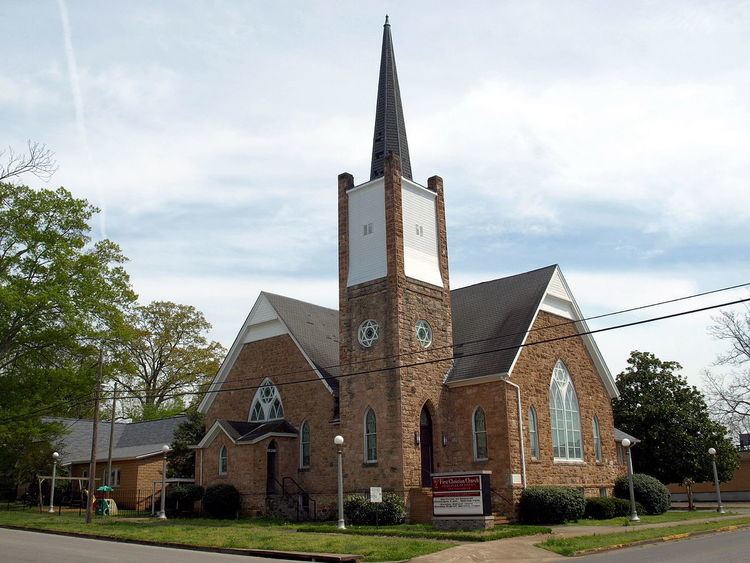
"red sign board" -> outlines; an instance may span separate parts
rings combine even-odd
[[[433,494],[433,512],[435,516],[468,515],[483,515],[482,479],[480,475],[457,475],[455,476],[433,476],[432,482]]]

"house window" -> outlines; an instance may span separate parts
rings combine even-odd
[[[554,369],[550,385],[550,403],[551,425],[555,460],[582,460],[582,450],[579,409],[576,393],[568,371],[562,361],[558,361]]]
[[[303,422],[300,431],[300,468],[308,468],[310,465],[310,430],[308,422]]]
[[[473,430],[474,460],[488,460],[487,436],[485,411],[481,407],[477,407],[474,412],[473,417]]]
[[[597,462],[602,462],[602,449],[599,420],[597,416],[594,416],[592,420],[593,432],[595,454],[595,458]]]
[[[227,449],[226,446],[222,445],[219,451],[219,455],[218,472],[220,475],[224,475],[227,473],[228,463]]]
[[[259,422],[282,419],[284,415],[283,406],[277,389],[270,379],[266,378],[256,392],[251,406],[249,418],[250,422]]]
[[[606,487],[600,487],[599,490],[599,496],[602,497],[606,497],[608,496]]]
[[[533,459],[539,459],[539,452],[537,415],[535,409],[531,407],[528,412],[529,435],[531,451],[531,455]]]
[[[366,463],[373,463],[377,462],[377,441],[376,420],[376,416],[372,408],[368,408],[365,415],[364,428],[364,438],[365,460]]]
[[[109,482],[109,486],[114,487],[119,487],[120,485],[120,469],[118,468],[113,468],[111,471]]]
[[[363,236],[365,236],[369,235],[373,233],[373,223],[371,222],[364,225],[363,226]]]
[[[424,232],[423,227],[422,225],[416,225],[416,235],[422,237],[424,236]]]

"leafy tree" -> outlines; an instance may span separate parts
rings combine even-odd
[[[64,188],[53,190],[34,190],[25,186],[0,183],[0,474],[22,480],[40,442],[49,443],[61,429],[41,422],[41,415],[77,416],[91,412],[98,343],[121,324],[122,312],[135,298],[123,265],[125,259],[116,245],[108,240],[91,243],[89,221],[98,210],[82,199],[75,198]]]
[[[195,473],[195,451],[188,447],[197,444],[203,437],[205,433],[205,417],[194,408],[188,414],[187,419],[184,423],[177,427],[171,447],[171,451],[167,454],[168,462],[168,472],[170,477],[194,477]]]
[[[713,480],[710,456],[706,453],[711,446],[717,449],[717,467],[720,479],[724,481],[730,479],[740,460],[736,449],[728,439],[724,427],[710,418],[703,396],[696,387],[688,385],[686,378],[675,372],[682,368],[678,362],[661,360],[652,353],[633,351],[628,360],[629,367],[617,376],[617,384],[621,394],[613,403],[615,426],[642,440],[635,448],[633,458],[634,470],[639,473],[645,473],[656,477],[664,483],[680,483],[689,478],[697,482]]]
[[[208,340],[205,335],[211,327],[202,313],[192,306],[177,304],[167,301],[155,301],[147,305],[136,307],[127,320],[133,336],[120,348],[120,359],[124,372],[114,376],[132,398],[129,416],[140,420],[160,418],[184,411],[185,406],[181,398],[174,395],[185,392],[195,392],[215,374],[225,353],[224,349],[219,343]]]
[[[746,307],[745,312],[729,311],[722,311],[720,315],[714,319],[714,324],[708,329],[715,338],[728,343],[728,351],[717,358],[717,364],[734,368],[731,372],[724,374],[706,371],[705,376],[708,397],[712,411],[717,418],[737,434],[750,432],[750,307]]]

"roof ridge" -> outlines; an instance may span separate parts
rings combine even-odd
[[[262,295],[277,297],[304,304],[323,309],[327,311],[338,313],[338,309],[331,308],[306,301],[296,298],[274,293],[266,291],[261,291]]]
[[[531,270],[497,278],[474,283],[469,285],[463,286],[459,288],[455,288],[451,289],[451,292],[458,291],[478,286],[512,278],[526,275],[548,269],[560,267],[558,264],[552,264],[547,266],[538,268]]]

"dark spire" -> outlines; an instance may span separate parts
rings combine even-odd
[[[400,158],[403,177],[412,179],[412,174],[403,112],[389,21],[386,14],[384,28],[378,89],[372,156],[371,173],[371,180],[384,175],[384,165],[386,156],[390,153],[396,153]]]

